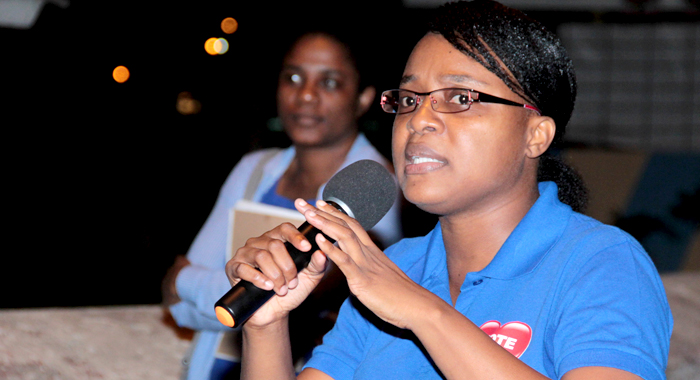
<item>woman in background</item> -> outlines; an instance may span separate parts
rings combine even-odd
[[[411,52],[398,89],[382,93],[383,110],[396,114],[392,139],[393,163],[405,199],[440,218],[434,230],[424,237],[403,240],[382,252],[355,221],[319,200],[315,208],[300,198],[295,203],[307,220],[337,242],[334,246],[320,234],[315,237],[320,248],[306,269],[297,274],[282,243],[286,241],[304,251],[311,247],[302,234],[285,224],[247,243],[226,266],[232,284],[243,278],[264,289],[274,289],[277,295],[255,313],[243,327],[243,355],[242,374],[245,379],[291,379],[296,377],[291,364],[288,314],[320,283],[324,268],[330,260],[345,274],[352,296],[344,303],[335,325],[314,352],[298,379],[655,379],[664,379],[673,321],[659,274],[641,246],[628,234],[576,212],[586,203],[580,180],[564,164],[549,156],[551,144],[560,141],[574,106],[576,87],[573,66],[558,38],[526,15],[489,0],[451,3],[440,8],[429,30]],[[401,38],[400,27],[386,37]]]
[[[163,285],[163,299],[178,325],[198,331],[184,370],[190,380],[237,378],[239,372],[237,353],[217,354],[221,339],[238,339],[237,331],[223,336],[222,331],[231,330],[217,321],[214,311],[214,303],[231,288],[225,273],[228,211],[238,200],[243,199],[294,209],[293,199],[300,198],[313,202],[321,196],[324,185],[337,171],[357,160],[370,159],[391,166],[359,130],[358,120],[368,109],[375,97],[375,90],[362,72],[363,58],[351,49],[351,40],[329,29],[303,33],[294,43],[284,58],[279,78],[277,93],[278,116],[293,146],[285,149],[266,149],[246,154],[235,167],[223,185],[213,210],[192,244],[186,257],[179,257],[166,276]],[[334,319],[319,317],[321,313],[333,315],[348,293],[344,281],[333,282],[340,276],[328,275],[330,281],[296,312],[295,331],[302,331],[295,347],[295,359],[302,359],[333,324]],[[380,245],[388,246],[401,237],[398,209],[396,205],[370,232]]]

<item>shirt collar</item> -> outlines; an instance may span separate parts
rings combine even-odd
[[[560,202],[558,198],[558,188],[554,182],[539,182],[539,189],[540,195],[538,199],[507,239],[494,258],[480,273],[485,277],[504,279],[514,278],[531,272],[540,262],[562,235],[572,212],[570,207]]]

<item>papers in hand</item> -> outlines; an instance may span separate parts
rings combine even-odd
[[[305,220],[302,214],[295,210],[260,203],[247,200],[239,200],[229,211],[229,224],[227,246],[227,261],[231,259],[236,250],[245,245],[246,241],[250,238],[259,236],[285,222],[291,222],[295,227],[299,227]]]

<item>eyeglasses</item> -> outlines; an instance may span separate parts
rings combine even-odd
[[[384,91],[381,97],[381,104],[384,111],[388,113],[393,113],[402,114],[409,113],[415,110],[425,97],[429,97],[431,106],[434,111],[442,113],[456,113],[469,110],[473,102],[495,103],[521,107],[532,110],[541,115],[541,111],[536,107],[526,104],[522,104],[470,89],[456,88],[446,88],[424,93],[420,93],[409,90],[399,89]]]

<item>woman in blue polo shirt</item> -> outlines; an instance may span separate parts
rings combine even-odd
[[[382,93],[383,110],[396,114],[393,130],[393,157],[397,178],[406,199],[440,218],[436,228],[424,237],[403,240],[381,252],[356,222],[320,201],[314,207],[299,199],[295,204],[309,222],[337,241],[335,246],[319,235],[315,238],[322,252],[315,252],[308,268],[297,274],[281,242],[287,240],[303,251],[311,248],[301,233],[283,226],[249,242],[226,266],[232,284],[243,278],[278,293],[243,326],[243,376],[247,379],[283,379],[296,377],[290,359],[288,315],[318,283],[329,258],[344,272],[352,295],[342,306],[338,320],[298,377],[303,379],[664,379],[673,319],[657,272],[641,246],[630,235],[578,213],[584,192],[570,170],[549,155],[550,147],[560,140],[573,109],[576,87],[573,66],[558,38],[526,15],[489,0],[445,4],[409,57],[398,89]]]

